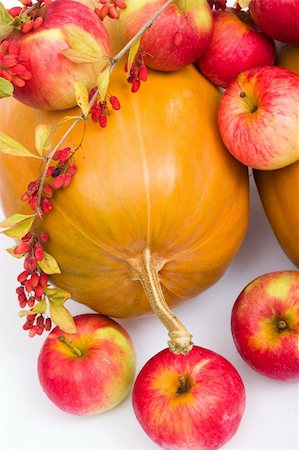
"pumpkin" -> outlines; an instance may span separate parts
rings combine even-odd
[[[255,179],[264,209],[276,236],[281,246],[290,259],[299,267],[299,160],[293,164],[281,169],[272,171],[254,171]],[[299,46],[286,45],[282,50],[278,60],[280,66],[299,74]]]
[[[120,111],[113,111],[109,117],[107,128],[101,129],[98,124],[89,122],[84,134],[84,123],[75,128],[64,145],[77,146],[84,135],[82,147],[76,154],[77,173],[70,186],[57,192],[54,197],[52,214],[44,215],[42,227],[51,236],[45,249],[56,258],[62,273],[53,277],[53,283],[71,292],[74,299],[105,315],[121,317],[143,314],[151,310],[146,296],[147,282],[144,271],[152,272],[160,282],[167,304],[172,305],[193,297],[216,282],[223,274],[242,242],[248,224],[248,178],[247,169],[231,157],[222,144],[217,128],[217,111],[221,94],[191,66],[176,73],[167,74],[151,72],[149,79],[136,94],[131,94],[122,67],[116,68],[108,91],[119,98],[122,107]],[[32,109],[12,99],[6,99],[1,102],[0,120],[1,130],[18,140],[29,149],[34,149],[34,132],[37,125],[43,123],[55,124],[66,115],[79,114],[76,109],[65,112],[49,112]],[[28,207],[19,200],[29,181],[37,179],[41,163],[33,158],[18,158],[0,154],[0,195],[5,213],[9,215],[18,212],[29,213]],[[67,128],[65,124],[58,128],[57,140]]]

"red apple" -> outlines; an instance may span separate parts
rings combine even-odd
[[[210,81],[219,86],[226,88],[237,76],[241,72],[254,67],[274,64],[276,51],[274,41],[256,29],[253,23],[250,22],[249,13],[231,8],[221,11],[214,11],[214,30],[212,39],[208,47],[197,63],[200,70]]]
[[[62,332],[58,327],[54,328],[47,338],[40,352],[38,360],[38,376],[43,389],[51,401],[57,406],[66,412],[78,415],[92,415],[101,413],[112,408],[121,402],[128,393],[134,378],[135,368],[135,355],[131,340],[125,330],[117,323],[111,319],[97,314],[84,314],[74,317],[77,328],[77,334],[69,334]]]
[[[183,449],[194,450],[215,450],[231,439],[237,430],[243,414],[245,403],[245,392],[243,383],[236,369],[223,357],[209,350],[195,346],[188,355],[175,355],[167,349],[160,352],[148,361],[140,372],[135,382],[133,393],[133,405],[134,411],[143,429],[154,442],[166,450],[179,450]]]
[[[299,77],[290,71],[277,67],[267,67],[256,68],[243,72],[230,85],[222,97],[218,114],[219,131],[228,150],[242,163],[253,168],[264,170],[271,170],[281,168],[299,160],[299,143],[298,134],[299,112]]]
[[[299,44],[299,4],[298,0],[251,0],[249,7],[252,18],[262,31],[274,39],[284,42],[289,43]]]
[[[15,87],[14,96],[20,101],[32,107],[51,110],[62,110],[75,106],[74,85],[75,81],[82,81],[90,90],[97,84],[97,75],[107,62],[107,55],[109,51],[109,37],[101,21],[91,9],[80,3],[70,0],[57,0],[38,9],[44,20],[41,26],[35,31],[31,31],[25,34],[19,31],[14,31],[10,38],[15,39],[20,48],[19,54],[29,58],[27,65],[32,77],[26,83],[24,87]],[[74,63],[62,53],[70,48],[66,40],[65,30],[73,26],[77,30],[85,32],[93,41],[99,56],[99,61],[88,63]]]
[[[255,370],[269,377],[281,380],[299,380],[299,350],[298,346],[299,338],[299,272],[293,271],[280,271],[262,275],[248,284],[240,294],[233,307],[231,325],[233,337],[238,350],[243,359]]]
[[[180,0],[175,0],[156,20],[147,32],[142,36],[141,47],[145,54],[145,63],[151,68],[163,71],[173,71],[196,61],[207,46],[211,38],[213,29],[213,19],[211,9],[206,0],[194,0],[190,1]],[[166,0],[126,0],[127,7],[121,12],[120,23],[120,28],[126,40],[131,39],[136,33]]]

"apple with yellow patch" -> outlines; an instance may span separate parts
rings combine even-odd
[[[212,36],[213,30],[213,21],[212,12],[207,0],[174,0],[174,2],[159,16],[148,30],[144,34],[141,40],[141,48],[145,53],[145,61],[146,65],[153,69],[164,71],[174,71],[179,69],[198,60],[200,56],[208,45]],[[129,41],[151,17],[165,2],[165,0],[126,0],[126,8],[122,10],[119,21],[120,29],[125,39]]]
[[[131,340],[125,329],[112,319],[96,314],[85,314],[74,317],[77,331],[74,335],[62,332],[58,327],[54,328],[47,338],[40,352],[38,360],[38,374],[41,385],[45,393],[54,404],[66,412],[78,415],[93,415],[101,413],[112,408],[121,402],[127,395],[133,382],[135,373],[135,354]]]
[[[280,380],[299,380],[299,271],[280,271],[261,275],[246,286],[237,299],[233,307],[231,325],[233,338],[241,356],[252,368],[266,376]]]
[[[132,401],[135,414],[143,429],[153,441],[165,450],[216,450],[232,438],[239,426],[245,408],[245,392],[243,383],[237,371],[226,359],[210,350],[196,346],[186,355],[176,355],[165,349],[157,354],[147,362],[140,372],[135,382]]]

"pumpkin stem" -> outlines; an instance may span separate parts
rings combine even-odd
[[[161,286],[158,273],[156,266],[153,262],[152,256],[150,251],[147,247],[141,256],[141,257],[132,259],[130,263],[142,285],[152,309],[168,330],[170,339],[168,342],[169,350],[175,354],[188,354],[193,347],[192,336],[190,333],[174,314],[166,302]]]

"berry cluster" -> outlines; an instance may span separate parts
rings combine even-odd
[[[71,182],[72,177],[76,172],[76,165],[70,161],[73,154],[70,147],[68,147],[63,149],[56,151],[53,157],[53,161],[57,161],[57,165],[50,166],[47,170],[46,177],[48,181],[43,183],[39,208],[41,212],[50,213],[52,209],[51,199],[56,189],[68,187]],[[40,177],[39,179],[32,181],[28,184],[26,192],[21,197],[22,201],[27,202],[32,210],[36,211],[38,202],[38,198],[41,180]]]
[[[19,274],[18,279],[19,285],[16,290],[18,296],[19,304],[22,309],[26,307],[32,308],[28,312],[26,321],[23,327],[24,330],[29,330],[29,336],[33,337],[51,329],[51,319],[43,317],[47,307],[37,308],[36,305],[46,299],[45,289],[48,285],[48,276],[41,268],[41,263],[44,259],[45,253],[43,245],[48,239],[48,234],[44,232],[38,232],[36,227],[32,227],[35,231],[29,232],[22,238],[20,243],[13,249],[15,255],[25,257],[23,266],[24,270]],[[40,177],[36,180],[30,182],[25,193],[21,197],[22,200],[29,203],[30,208],[36,212],[35,221],[41,217],[43,213],[51,213],[52,207],[51,198],[56,190],[60,188],[69,186],[72,178],[76,171],[76,166],[72,161],[73,153],[70,147],[55,151],[52,159],[56,164],[49,166],[44,178]]]
[[[48,240],[48,236],[44,231],[36,235],[29,232],[22,238],[21,243],[16,246],[14,250],[14,254],[25,256],[24,265],[23,263],[24,270],[19,275],[17,279],[20,284],[16,290],[18,297],[19,305],[22,309],[27,306],[31,309],[32,313],[26,316],[27,320],[23,326],[23,330],[29,330],[29,336],[31,337],[42,334],[44,330],[51,330],[51,318],[44,318],[44,307],[38,313],[34,311],[35,304],[43,300],[44,296],[44,289],[48,284],[48,275],[42,271],[38,265],[38,262],[42,261],[44,257],[44,251],[42,242],[46,242]]]
[[[19,54],[20,47],[15,41],[3,40],[0,45],[0,77],[1,77],[9,81],[16,87],[22,87],[25,85],[26,81],[31,79],[31,74],[28,70],[26,66],[28,59],[24,56]]]
[[[144,62],[144,53],[141,49],[137,54],[132,65],[130,69],[130,73],[128,75],[127,81],[132,84],[131,90],[132,94],[138,91],[140,87],[141,81],[146,81],[148,76],[148,70]],[[128,66],[126,63],[125,67],[125,71],[128,72]]]
[[[119,110],[121,107],[120,103],[117,97],[115,96],[108,96],[108,100],[107,99],[106,97],[104,101],[96,101],[93,105],[90,110],[91,117],[94,122],[98,122],[101,127],[105,128],[107,124],[107,118],[109,114],[109,112],[108,101],[114,110]],[[92,99],[97,89],[93,88],[89,93],[89,102]]]
[[[20,29],[22,33],[26,34],[32,31],[35,31],[40,28],[43,23],[43,16],[42,18],[43,10],[43,6],[51,3],[53,0],[38,0],[34,5],[32,0],[19,0],[23,5],[23,7],[13,7],[8,10],[8,13],[14,18],[18,17],[21,22]]]
[[[120,16],[119,9],[125,9],[126,7],[126,3],[122,0],[109,0],[111,1],[103,0],[99,0],[99,7],[95,8],[95,12],[100,19],[103,20],[107,16],[111,18],[112,19],[118,19]]]
[[[213,7],[217,10],[222,9],[220,10],[225,10],[226,8],[226,6],[227,0],[208,0],[209,6],[210,4],[211,9],[213,9]]]

